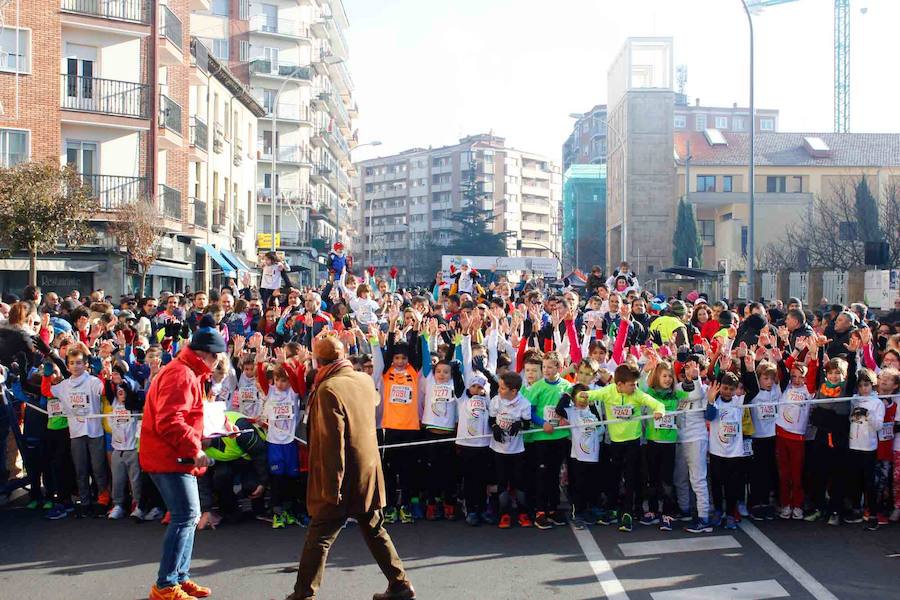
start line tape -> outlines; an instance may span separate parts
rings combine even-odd
[[[459,437],[452,437],[378,446],[379,450],[427,445],[487,438],[493,438],[493,433],[479,435]],[[744,404],[742,408],[752,408],[764,405],[773,406],[810,404],[808,405],[829,404],[850,401],[858,396],[851,397],[827,398],[819,398],[800,401],[786,401]],[[647,421],[655,417],[651,414],[624,419],[601,420],[591,423],[592,427],[604,425],[634,421]],[[104,418],[123,417],[140,418],[144,415],[138,413],[132,413],[115,415],[111,413],[85,415],[79,418]],[[692,413],[705,412],[708,402],[701,408],[696,408],[666,412],[666,416],[674,416]],[[555,431],[586,427],[584,425],[566,425],[553,427]],[[38,406],[25,402],[26,406],[49,416],[48,411]],[[889,394],[887,395],[878,395],[879,398],[899,398],[900,394]],[[295,440],[307,446],[307,441],[294,435]],[[541,429],[532,429],[527,432],[523,431],[521,434],[541,432]]]

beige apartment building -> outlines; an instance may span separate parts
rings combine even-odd
[[[6,167],[30,160],[54,160],[73,165],[99,201],[101,211],[92,219],[97,238],[83,247],[39,259],[39,283],[49,290],[104,288],[112,296],[138,289],[137,271],[106,230],[111,213],[131,201],[147,201],[155,207],[165,232],[148,284],[149,293],[195,289],[246,270],[255,262],[255,249],[245,230],[254,230],[255,211],[249,202],[256,185],[255,137],[258,117],[265,113],[223,63],[209,56],[205,45],[191,36],[191,12],[210,10],[210,0],[121,0],[110,2],[79,0],[39,0],[5,3],[1,9],[4,26],[0,35],[0,166]],[[0,289],[16,289],[25,284],[19,254],[0,261]]]
[[[900,184],[900,134],[830,133],[761,133],[756,135],[755,186],[756,223],[755,240],[757,255],[768,243],[779,242],[789,225],[800,223],[822,198],[830,198],[836,189],[864,175],[874,196],[878,199],[887,185]],[[707,130],[703,132],[675,132],[675,145],[678,197],[685,197],[694,206],[703,245],[703,268],[738,271],[745,268],[749,212],[748,173],[749,134]]]
[[[382,269],[398,266],[404,281],[423,282],[433,278],[434,273],[424,273],[416,259],[416,250],[431,242],[439,244],[451,241],[456,224],[447,217],[463,206],[463,185],[472,169],[483,192],[481,208],[494,214],[494,232],[510,232],[506,242],[508,256],[556,257],[560,255],[560,214],[561,178],[559,166],[544,156],[506,146],[505,139],[488,133],[462,138],[458,144],[435,148],[414,148],[395,155],[367,160],[357,164],[359,209],[358,214],[359,244],[354,246],[355,258]]]

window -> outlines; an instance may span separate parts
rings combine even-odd
[[[249,20],[249,12],[250,14],[249,5],[249,0],[239,0],[238,15],[239,20]]]
[[[707,118],[705,114],[699,114],[695,116],[695,131],[704,131],[707,127]]]
[[[767,176],[766,181],[766,191],[769,193],[786,193],[786,176]]]
[[[723,192],[733,192],[733,176],[723,176],[722,179],[723,184],[722,189]]]
[[[715,176],[711,175],[698,175],[696,181],[696,192],[712,192],[716,191],[716,180]]]
[[[770,118],[761,118],[759,122],[759,131],[774,131],[775,125],[774,119]]]
[[[745,127],[745,121],[743,117],[733,117],[732,122],[732,129],[735,131],[744,131]]]
[[[803,193],[803,183],[802,176],[790,176],[788,183],[788,191],[792,193]]]
[[[91,176],[97,174],[98,154],[96,142],[78,141],[70,141],[66,141],[66,162],[74,168],[76,172],[87,176]]]
[[[31,71],[30,51],[31,31],[26,29],[17,29],[9,28],[0,28],[0,71],[22,72],[27,73]]]
[[[682,129],[686,128],[686,115],[674,115],[674,128],[678,129]]]
[[[715,125],[716,129],[728,129],[728,118],[726,117],[717,116],[715,119]]]
[[[248,62],[250,59],[250,42],[247,40],[240,40],[239,45],[239,62]]]
[[[230,8],[231,0],[212,0],[211,7],[211,11],[214,15],[223,16],[230,16]]]
[[[698,232],[703,246],[715,246],[715,220],[698,220]]]
[[[857,241],[857,222],[839,222],[839,239],[842,241]]]
[[[4,129],[0,129],[0,167],[9,167],[28,161],[30,151],[29,147],[30,137],[30,132],[25,130]]]

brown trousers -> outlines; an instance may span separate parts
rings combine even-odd
[[[291,600],[314,600],[322,582],[328,553],[343,526],[345,519],[321,520],[315,517],[308,526],[306,538],[300,559],[298,575],[293,594],[287,598]],[[358,521],[360,531],[372,555],[393,588],[408,581],[402,562],[398,555],[391,539],[384,527],[384,518],[382,509],[355,516]]]

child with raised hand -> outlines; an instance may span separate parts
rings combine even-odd
[[[895,523],[900,521],[900,410],[896,409],[900,401],[895,397],[891,399],[894,407],[894,419],[890,422],[887,417],[890,403],[886,400],[886,415],[879,446],[879,459],[889,463],[888,467],[893,469],[893,509],[890,513],[889,522]],[[878,374],[878,394],[889,395],[900,393],[900,371],[891,367],[882,369]]]
[[[754,521],[773,520],[776,514],[775,508],[770,502],[770,497],[777,487],[777,466],[775,452],[776,419],[782,390],[777,383],[778,368],[776,364],[768,360],[760,360],[774,349],[772,337],[764,331],[759,335],[756,353],[757,365],[755,374],[757,379],[759,391],[752,399],[750,413],[753,425],[752,442],[753,453],[750,462],[750,515]]]
[[[640,482],[640,440],[642,432],[642,423],[635,419],[645,407],[657,418],[665,417],[665,405],[636,387],[641,373],[636,366],[630,363],[624,363],[616,368],[614,375],[614,385],[609,385],[599,390],[581,392],[577,395],[590,403],[599,403],[602,407],[603,420],[614,421],[606,425],[610,440],[609,449],[611,456],[611,481],[617,483],[624,478],[624,493],[618,506],[600,518],[597,523],[603,525],[618,524],[621,532],[631,532],[633,528],[633,516],[637,509],[637,488]]]
[[[127,381],[121,380],[110,385],[114,394],[111,404],[111,414],[106,418],[111,430],[112,443],[111,462],[112,486],[113,490],[112,497],[113,507],[108,515],[109,519],[115,520],[124,518],[128,513],[124,504],[127,488],[130,482],[132,499],[136,508],[129,514],[134,519],[141,515],[139,508],[142,498],[142,481],[137,446],[140,421],[131,415],[142,412],[143,406],[133,386]]]
[[[490,471],[491,455],[489,448],[489,437],[491,430],[489,423],[489,397],[486,390],[489,380],[481,373],[474,373],[469,376],[465,393],[457,400],[458,420],[455,445],[458,463],[463,481],[463,488],[466,510],[466,522],[471,526],[476,526],[483,521],[488,522],[492,520],[485,511],[486,490]]]
[[[647,443],[644,447],[649,472],[650,494],[648,498],[648,509],[639,522],[648,526],[658,524],[661,531],[671,531],[677,507],[674,491],[674,467],[676,443],[678,438],[675,415],[667,415],[647,422],[646,429]],[[656,352],[647,347],[645,354],[649,358],[645,364],[640,387],[651,396],[663,404],[667,413],[676,411],[680,401],[687,398],[688,394],[676,388],[674,370],[672,364],[666,360],[661,360]],[[662,511],[658,512],[662,500]]]
[[[513,496],[518,514],[518,523],[520,527],[532,527],[532,522],[528,515],[524,490],[525,478],[525,447],[522,433],[531,427],[531,403],[521,395],[522,380],[520,375],[508,371],[499,376],[498,393],[491,399],[489,409],[489,422],[492,432],[490,447],[494,454],[494,461],[497,475],[500,515],[499,528],[511,528],[512,519],[510,513]]]
[[[579,394],[590,390],[589,386],[582,383],[575,383],[569,392],[562,396],[556,410],[561,419],[565,419],[570,424],[571,448],[569,464],[569,490],[572,496],[572,509],[573,525],[578,529],[583,529],[596,521],[594,513],[599,503],[599,456],[604,428],[599,422],[601,418],[597,403],[592,404]]]
[[[272,372],[272,386],[269,382],[264,364],[268,358],[268,350],[264,345],[257,349],[257,381],[265,397],[260,421],[267,426],[267,445],[273,514],[272,529],[282,528],[297,522],[296,517],[291,511],[297,512],[300,507],[296,506],[299,498],[298,480],[300,476],[298,447],[295,439],[296,429],[301,417],[300,396],[305,393],[304,364],[292,366],[284,361],[283,349],[279,349],[278,361]]]
[[[776,418],[776,457],[778,468],[780,513],[779,517],[783,519],[804,519],[803,505],[804,499],[803,477],[805,454],[805,438],[808,426],[810,407],[809,401],[813,396],[814,389],[810,390],[807,383],[807,365],[790,357],[785,360],[780,358],[777,363],[782,383],[781,401],[789,403],[779,406]],[[797,343],[802,343],[798,338]]]
[[[565,516],[558,508],[560,499],[559,484],[559,472],[567,450],[566,443],[569,433],[567,429],[555,430],[558,425],[565,425],[556,413],[556,407],[562,395],[570,390],[571,384],[560,377],[562,359],[558,353],[551,351],[544,355],[542,365],[542,378],[522,393],[532,405],[532,415],[531,420],[540,430],[529,432],[525,439],[526,443],[532,445],[535,475],[534,497],[535,517],[534,526],[543,530],[567,524]]]
[[[705,355],[689,354],[682,365],[679,384],[675,387],[686,395],[678,401],[678,411],[685,411],[676,417],[676,424],[678,435],[675,456],[674,482],[681,520],[691,520],[691,490],[696,498],[696,520],[684,529],[689,533],[707,533],[713,531],[709,519],[710,496],[707,479],[708,435],[704,413],[707,402],[706,395],[706,386],[701,375],[706,372],[710,362]]]
[[[246,342],[244,336],[234,336],[232,351],[232,364],[235,370],[239,374],[235,390],[231,400],[231,409],[236,410],[241,414],[252,419],[257,419],[261,415],[264,397],[257,382],[256,363],[254,357],[243,352]],[[259,347],[262,336],[255,334],[250,339],[250,348]]]
[[[851,501],[851,510],[858,512],[857,503],[864,491],[868,513],[865,528],[873,531],[878,529],[878,496],[875,486],[875,478],[876,456],[878,444],[878,435],[882,431],[885,411],[884,402],[875,394],[876,375],[872,370],[865,368],[859,371],[857,377],[857,394],[852,398],[850,411],[849,444],[849,492],[848,497]]]

